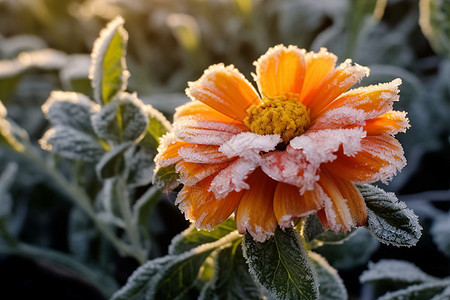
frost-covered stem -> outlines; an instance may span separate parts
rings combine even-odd
[[[139,262],[141,264],[145,263],[147,257],[145,249],[142,246],[139,232],[137,227],[133,221],[133,218],[130,205],[130,200],[126,184],[122,178],[119,178],[117,182],[118,186],[117,186],[119,194],[119,206],[125,225],[125,230],[130,240],[131,246],[131,251],[133,251],[135,257]]]
[[[85,192],[77,186],[70,183],[67,179],[54,169],[49,167],[45,161],[41,157],[34,149],[31,145],[26,145],[26,151],[18,153],[34,163],[47,173],[59,187],[61,187],[72,200],[77,205],[88,215],[98,229],[113,245],[120,253],[131,256],[140,261],[140,259],[136,256],[134,252],[128,245],[121,241],[109,227],[98,219],[94,210],[91,204],[89,196]]]
[[[115,290],[117,290],[118,286],[114,279],[102,273],[93,270],[85,265],[74,259],[69,255],[49,249],[44,249],[23,243],[19,243],[15,245],[10,245],[0,244],[0,253],[18,255],[32,259],[47,260],[69,268],[79,274],[84,279],[100,290],[105,297],[110,297]]]

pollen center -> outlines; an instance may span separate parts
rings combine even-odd
[[[306,106],[299,102],[296,97],[286,96],[285,97],[267,98],[262,101],[258,104],[254,105],[247,109],[247,116],[244,121],[245,125],[249,128],[251,132],[262,135],[279,134],[283,140],[284,144],[288,144],[291,139],[304,133],[310,125],[310,118]]]

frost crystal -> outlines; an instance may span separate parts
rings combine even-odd
[[[252,153],[257,154],[260,152],[268,152],[274,150],[277,144],[281,142],[282,140],[278,134],[270,135],[260,135],[253,133],[249,132],[245,132],[234,136],[220,147],[219,150],[227,156],[232,157],[238,156],[245,157]]]
[[[191,143],[209,145],[220,145],[227,141],[237,134],[241,132],[239,128],[230,124],[226,124],[218,122],[207,122],[209,121],[200,122],[187,118],[181,118],[174,123],[174,131],[177,137],[184,141]]]

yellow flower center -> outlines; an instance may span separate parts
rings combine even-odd
[[[288,96],[273,98],[266,98],[257,105],[253,105],[247,109],[247,116],[244,121],[245,125],[249,128],[251,132],[262,135],[279,134],[283,140],[284,144],[288,144],[291,139],[304,133],[310,125],[310,117],[306,106],[299,102],[295,96],[296,95],[288,95]]]

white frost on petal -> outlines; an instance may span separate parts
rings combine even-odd
[[[348,156],[352,156],[361,150],[361,140],[366,136],[366,132],[361,129],[363,128],[356,127],[358,128],[346,129],[329,129],[311,132],[308,132],[291,140],[290,145],[293,149],[302,150],[308,162],[313,165],[318,167],[322,163],[330,162],[336,159],[336,155],[334,153],[342,146],[344,154]]]
[[[184,119],[178,120],[174,123],[174,131],[177,137],[184,141],[197,144],[212,145],[220,145],[229,140],[242,131],[237,127],[232,125],[219,122],[202,121],[200,122],[193,120],[194,119],[182,118]]]
[[[337,129],[346,126],[351,125],[364,126],[367,118],[368,120],[368,114],[364,110],[352,108],[352,107],[343,106],[338,108],[330,110],[325,113],[316,120],[309,130],[313,131],[323,129]]]
[[[268,152],[274,150],[277,145],[282,141],[281,137],[277,134],[271,135],[260,135],[253,133],[249,132],[245,132],[237,135],[232,138],[221,146],[219,150],[227,156],[230,157],[240,156],[242,157],[247,156],[248,153],[253,153]]]
[[[200,181],[215,173],[219,171],[223,168],[223,164],[213,164],[206,167],[200,172],[194,175],[191,173],[189,173],[183,165],[179,163],[175,165],[175,168],[179,175],[180,176],[179,181],[183,184],[188,186],[192,186],[196,184]]]
[[[178,154],[182,157],[184,161],[188,162],[197,163],[209,164],[225,162],[229,159],[217,150],[219,149],[200,147],[202,146],[196,145],[190,146],[179,148]]]
[[[161,158],[161,154],[166,150],[168,146],[175,143],[180,140],[172,133],[168,133],[161,137],[159,141],[160,143],[158,147],[158,153],[155,157],[154,160],[157,166],[160,167],[166,167],[172,165],[181,160],[181,157],[179,156],[169,159],[163,159]]]
[[[339,206],[338,211],[335,210],[336,206],[331,198],[324,192],[324,209],[329,228],[334,231],[338,232],[343,231],[347,231],[351,228],[355,226],[355,223],[350,212],[346,199],[336,199],[336,201],[342,201]],[[337,218],[341,219],[344,224],[338,222]]]
[[[216,177],[212,181],[209,190],[212,191],[217,199],[221,199],[227,196],[230,192],[234,191],[238,192],[244,189],[249,189],[249,185],[245,181],[250,173],[252,173],[259,165],[261,160],[260,156],[249,158],[240,158],[219,172]]]

